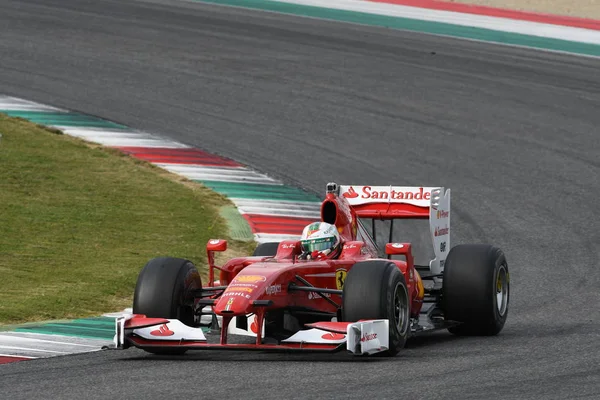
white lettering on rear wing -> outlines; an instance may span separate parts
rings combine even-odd
[[[444,187],[432,191],[432,197],[429,220],[434,252],[436,257],[430,261],[430,271],[434,274],[442,274],[447,255],[450,250],[450,188],[444,191]]]
[[[340,190],[339,195],[345,198],[350,205],[357,205],[377,203],[402,203],[422,207],[430,207],[431,199],[431,191],[440,188],[434,187],[415,187],[393,186],[370,186],[348,185],[339,185]]]

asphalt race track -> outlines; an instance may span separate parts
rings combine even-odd
[[[600,227],[597,208],[600,197],[600,60],[381,29],[176,1],[69,0],[0,0],[0,92],[98,115],[137,128],[163,133],[182,141],[230,157],[303,188],[322,193],[328,181],[356,184],[444,185],[453,189],[453,243],[490,242],[505,249],[511,271],[511,306],[506,327],[497,338],[457,338],[444,332],[414,342],[395,359],[358,359],[347,356],[303,356],[229,352],[194,353],[179,359],[147,355],[140,351],[107,351],[0,365],[0,398],[13,399],[38,397],[67,399],[144,398],[367,398],[540,399],[595,398],[600,395]]]

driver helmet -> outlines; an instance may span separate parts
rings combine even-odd
[[[301,240],[301,244],[303,255],[307,258],[312,259],[333,258],[337,256],[341,247],[341,240],[339,234],[335,225],[323,222],[315,222],[306,226],[302,233]]]

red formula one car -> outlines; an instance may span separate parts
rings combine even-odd
[[[507,317],[509,298],[509,274],[506,259],[501,249],[488,245],[460,245],[450,248],[450,190],[442,187],[342,186],[331,182],[321,206],[321,222],[334,225],[341,240],[340,252],[333,258],[311,259],[303,256],[303,244],[295,240],[260,244],[252,256],[231,259],[222,266],[215,265],[214,253],[226,250],[227,242],[223,240],[210,240],[207,245],[209,272],[208,282],[204,285],[194,264],[188,260],[173,258],[157,258],[150,261],[139,274],[134,296],[133,313],[117,319],[115,340],[118,350],[134,346],[152,353],[180,354],[186,351],[214,349],[333,352],[347,350],[354,354],[397,355],[410,337],[438,329],[446,329],[458,335],[496,335],[502,330]],[[434,255],[421,265],[415,262],[414,245],[394,237],[399,228],[409,226],[411,222],[425,221],[426,249]]]

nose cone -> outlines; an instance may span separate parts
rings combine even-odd
[[[252,302],[261,298],[266,294],[268,285],[266,277],[262,275],[243,275],[240,272],[231,283],[220,298],[215,307],[215,313],[224,315],[228,314],[232,315],[245,314],[252,312],[253,305]]]

